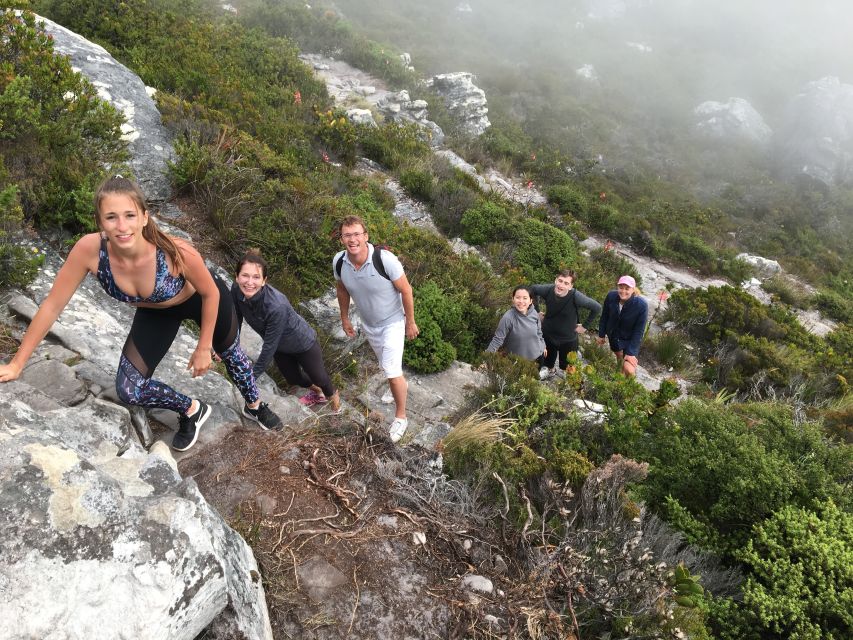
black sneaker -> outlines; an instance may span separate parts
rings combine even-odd
[[[280,419],[269,407],[267,403],[261,402],[255,410],[251,408],[245,403],[243,410],[243,415],[259,423],[263,430],[272,430],[277,431],[282,429],[283,425]]]
[[[186,451],[196,443],[200,428],[208,418],[212,412],[211,407],[198,399],[198,409],[195,414],[189,417],[183,414],[179,416],[179,429],[173,439],[172,448],[178,451]]]

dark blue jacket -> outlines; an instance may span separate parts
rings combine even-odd
[[[246,299],[236,282],[231,287],[231,294],[234,301],[240,326],[244,319],[263,339],[263,346],[253,368],[256,377],[265,372],[276,351],[289,354],[303,353],[312,347],[317,335],[315,331],[294,309],[285,295],[270,285],[263,286],[253,297]]]
[[[612,290],[607,295],[604,301],[600,319],[598,333],[599,337],[609,337],[625,355],[638,356],[645,330],[648,314],[648,307],[645,299],[637,295],[629,299],[622,308],[620,314],[618,291]]]

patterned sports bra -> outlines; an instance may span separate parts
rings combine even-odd
[[[156,263],[155,286],[153,292],[149,297],[131,296],[123,292],[116,284],[111,270],[107,248],[107,240],[102,237],[100,246],[97,278],[105,291],[112,297],[121,302],[128,303],[157,303],[166,301],[175,297],[184,287],[185,279],[182,275],[177,277],[170,274],[164,251],[160,247],[156,247]]]

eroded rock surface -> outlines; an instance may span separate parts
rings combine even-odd
[[[124,137],[129,143],[133,171],[147,198],[153,201],[164,201],[170,196],[171,191],[166,162],[175,158],[171,137],[161,123],[161,118],[149,90],[138,76],[118,61],[102,47],[65,28],[45,18],[38,17],[38,22],[44,22],[46,32],[53,36],[55,51],[69,57],[72,67],[90,80],[97,89],[99,96],[113,106],[124,115],[126,122],[122,129]]]

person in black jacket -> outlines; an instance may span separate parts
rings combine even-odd
[[[256,377],[263,373],[273,359],[289,384],[309,388],[310,392],[298,400],[305,406],[328,402],[335,413],[340,410],[340,396],[325,368],[316,332],[296,311],[284,294],[267,283],[267,263],[257,251],[248,251],[237,265],[235,282],[231,289],[240,325],[244,319],[263,339],[263,346],[253,368]]]
[[[573,270],[566,269],[558,273],[553,284],[537,284],[530,287],[532,294],[541,298],[546,303],[546,311],[539,314],[543,321],[542,329],[547,351],[540,373],[540,379],[545,379],[554,374],[553,368],[559,354],[559,371],[565,371],[569,366],[568,353],[578,351],[578,336],[594,326],[602,309],[599,303],[573,288],[576,277]],[[585,321],[581,321],[580,308],[588,311]]]
[[[634,376],[638,365],[638,356],[646,325],[648,310],[646,300],[639,295],[634,278],[624,274],[618,281],[616,290],[609,291],[605,299],[599,325],[597,343],[602,346],[608,338],[610,347],[615,354],[624,374],[628,376]]]

